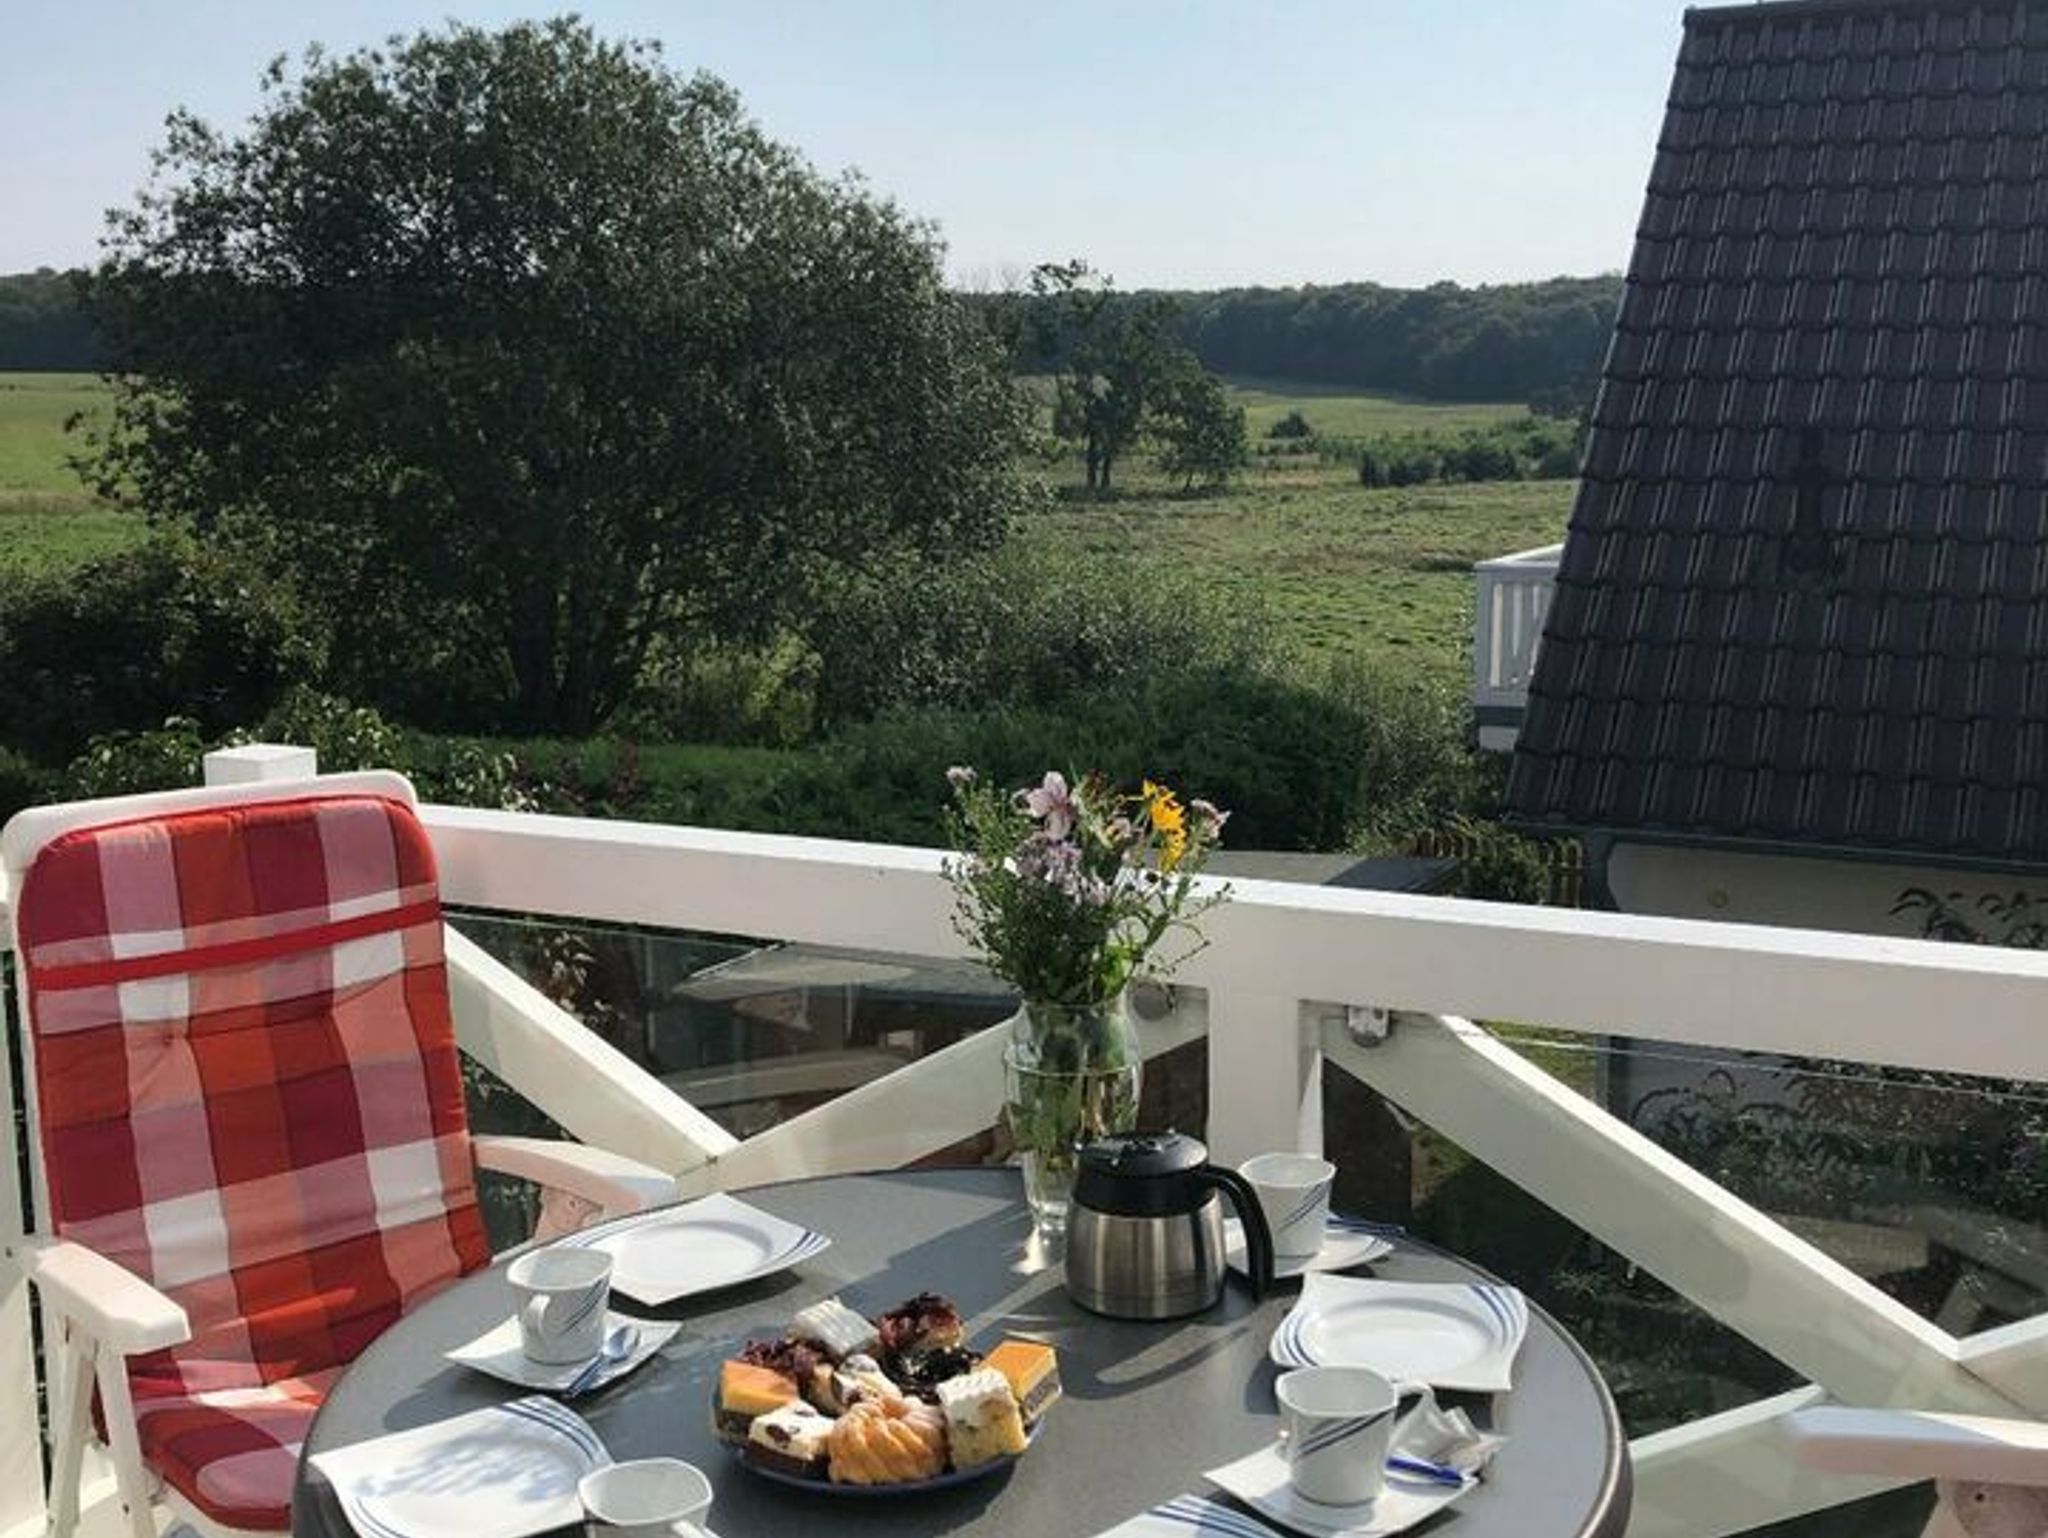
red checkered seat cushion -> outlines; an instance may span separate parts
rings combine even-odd
[[[292,1472],[309,1418],[335,1374],[409,1307],[490,1259],[477,1201],[443,957],[441,917],[430,843],[408,807],[379,797],[342,796],[211,809],[65,832],[40,851],[22,883],[17,918],[26,970],[49,1227],[148,1279],[187,1310],[193,1335],[187,1344],[133,1359],[129,1372],[146,1460],[202,1511],[236,1528],[286,1528]]]

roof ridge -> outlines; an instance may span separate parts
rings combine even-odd
[[[1875,15],[1900,13],[1949,14],[1989,10],[2023,12],[2029,9],[2029,0],[1751,0],[1747,2],[1688,7],[1682,16],[1685,30],[1822,15]]]

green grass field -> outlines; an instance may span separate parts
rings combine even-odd
[[[65,461],[70,448],[64,425],[75,415],[91,416],[106,409],[106,391],[95,376],[80,374],[0,373],[0,562],[40,569],[67,566],[116,549],[140,537],[140,520],[103,504],[83,487]]]
[[[1134,549],[1174,566],[1191,568],[1224,592],[1267,604],[1289,640],[1308,653],[1388,656],[1443,677],[1461,677],[1470,640],[1473,561],[1561,538],[1573,487],[1563,480],[1365,490],[1346,466],[1303,456],[1258,457],[1237,483],[1218,495],[1181,497],[1137,461],[1120,470],[1121,494],[1107,503],[1064,500],[1043,517],[1041,532],[1081,550]],[[66,419],[105,408],[104,388],[88,375],[0,373],[0,562],[44,569],[70,565],[140,538],[140,520],[97,502],[66,465]],[[1255,440],[1286,411],[1299,408],[1318,432],[1338,436],[1475,426],[1519,415],[1520,406],[1431,403],[1246,379],[1231,386],[1247,410]],[[1070,484],[1075,466],[1054,466],[1053,480]]]
[[[1473,562],[1562,538],[1575,483],[1542,481],[1365,489],[1347,468],[1297,460],[1272,469],[1255,466],[1227,493],[1186,498],[1141,481],[1112,503],[1065,502],[1044,518],[1054,535],[1082,550],[1131,549],[1194,570],[1224,593],[1267,605],[1287,640],[1311,655],[1361,654],[1389,659],[1451,681],[1464,678],[1473,620]]]
[[[1336,438],[1423,431],[1450,432],[1469,427],[1482,427],[1521,416],[1528,409],[1521,404],[1431,402],[1396,396],[1360,394],[1346,389],[1296,382],[1233,378],[1229,381],[1234,399],[1246,408],[1248,431],[1255,442],[1290,411],[1299,410],[1318,434]]]

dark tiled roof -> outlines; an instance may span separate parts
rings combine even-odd
[[[1509,805],[1519,821],[1556,826],[2048,863],[2048,115],[2048,4],[1810,3],[1691,11],[1511,778]]]

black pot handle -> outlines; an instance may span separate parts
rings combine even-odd
[[[1238,1172],[1213,1165],[1205,1165],[1193,1172],[1197,1180],[1224,1192],[1236,1208],[1245,1233],[1248,1272],[1255,1298],[1263,1298],[1274,1286],[1274,1264],[1271,1232],[1262,1207],[1250,1186]]]

